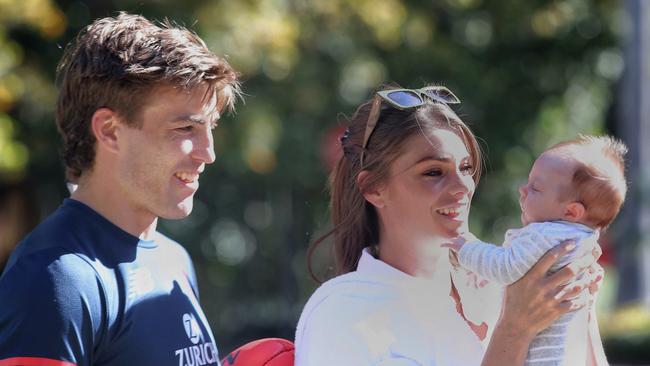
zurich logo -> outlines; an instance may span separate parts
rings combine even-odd
[[[193,344],[197,344],[203,337],[203,336],[195,317],[193,314],[185,313],[182,318],[185,331],[189,339]]]

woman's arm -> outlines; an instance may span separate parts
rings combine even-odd
[[[587,360],[587,366],[608,366],[609,364],[605,355],[601,338],[594,309],[591,309],[590,313],[587,351],[588,349]]]
[[[589,272],[593,279],[589,286],[589,291],[592,297],[590,305],[589,317],[588,344],[587,366],[608,366],[609,364],[606,357],[603,346],[597,321],[596,310],[596,302],[599,289],[600,289],[600,281],[602,281],[604,274],[604,269],[598,264],[596,263],[589,268]]]
[[[575,247],[575,243],[564,243],[551,249],[518,281],[507,287],[501,316],[497,324],[483,359],[482,366],[515,365],[523,365],[531,341],[538,333],[550,325],[558,318],[565,313],[579,309],[587,304],[580,303],[581,299],[575,297],[588,285],[566,287],[565,284],[597,259],[592,252],[570,265],[551,275],[546,275],[549,268],[561,257]]]

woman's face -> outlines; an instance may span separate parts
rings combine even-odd
[[[405,143],[402,153],[390,166],[388,179],[380,188],[384,206],[378,209],[385,230],[396,230],[415,239],[440,237],[445,239],[455,237],[466,230],[471,200],[475,189],[475,183],[472,177],[473,161],[464,143],[458,135],[446,129],[437,129],[426,137],[421,134],[414,135]]]

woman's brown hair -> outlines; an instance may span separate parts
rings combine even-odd
[[[367,121],[371,111],[373,99],[359,106],[353,116],[347,121],[348,127],[341,139],[343,154],[329,177],[330,204],[332,229],[312,243],[307,253],[308,269],[313,279],[321,283],[313,270],[313,257],[316,248],[332,235],[335,261],[335,270],[337,275],[355,270],[364,248],[379,243],[379,229],[376,211],[372,205],[366,202],[362,192],[375,186],[386,179],[391,164],[401,153],[403,147],[410,137],[418,133],[427,134],[437,129],[442,128],[452,131],[462,139],[470,154],[474,168],[473,179],[477,184],[481,174],[481,153],[477,140],[472,132],[450,107],[442,103],[429,101],[414,109],[400,110],[383,101],[378,121],[365,149],[364,166],[361,166],[360,158]],[[370,172],[362,187],[357,184],[357,177],[362,170]]]

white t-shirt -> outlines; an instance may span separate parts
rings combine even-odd
[[[480,365],[488,341],[499,314],[502,297],[502,287],[490,284],[478,289],[473,287],[473,282],[466,272],[453,270],[448,261],[443,261],[447,266],[457,288],[467,319],[478,324],[485,322],[488,330],[485,338],[481,341],[457,311],[455,302],[451,296],[451,282],[448,277],[437,281],[412,277],[375,258],[364,250],[356,271],[329,280],[318,288],[308,301],[301,315],[296,332],[296,366],[367,365],[388,365],[465,366]]]

